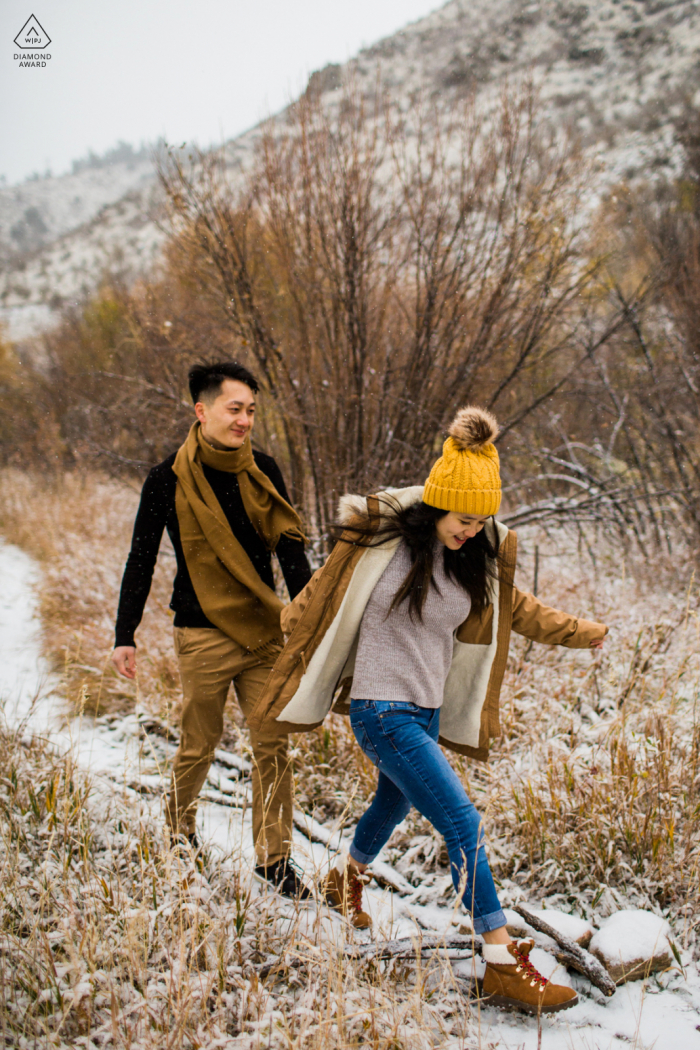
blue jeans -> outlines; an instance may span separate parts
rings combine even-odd
[[[361,700],[352,700],[350,714],[352,729],[360,746],[379,771],[377,790],[373,801],[358,823],[350,851],[351,858],[366,865],[372,861],[414,805],[446,839],[453,883],[472,919],[476,934],[494,930],[506,924],[485,852],[481,818],[437,743],[439,732],[439,709],[425,709],[408,702]],[[463,880],[466,863],[466,886]]]

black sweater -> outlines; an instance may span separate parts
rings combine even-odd
[[[174,625],[178,627],[214,628],[213,624],[206,618],[194,590],[183,554],[175,505],[176,477],[172,468],[177,453],[173,454],[151,470],[144,484],[134,527],[132,542],[122,581],[117,617],[115,646],[134,646],[134,633],[140,622],[150,589],[163,531],[167,529],[175,552],[177,568],[170,607],[175,613]],[[205,475],[230,524],[234,534],[248,555],[263,581],[274,591],[274,581],[270,553],[246,514],[236,475],[203,466]],[[284,536],[278,542],[276,552],[290,596],[294,598],[310,579],[311,571],[301,542]],[[253,455],[257,465],[270,479],[279,493],[289,502],[289,497],[280,471],[273,458],[255,450]]]

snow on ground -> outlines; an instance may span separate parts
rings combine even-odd
[[[4,545],[0,549],[0,649],[3,657],[0,663],[0,696],[4,705],[5,718],[11,725],[26,723],[27,731],[49,736],[58,728],[58,720],[51,717],[59,700],[51,695],[49,670],[40,654],[40,625],[34,591],[38,578],[38,572],[31,558],[18,548]]]
[[[0,694],[7,722],[29,734],[42,735],[61,751],[72,747],[75,757],[98,789],[120,790],[137,805],[139,796],[157,816],[166,782],[164,770],[175,746],[146,729],[149,721],[137,712],[125,717],[67,719],[57,689],[41,653],[41,634],[35,590],[40,573],[31,559],[17,548],[0,542],[0,647],[4,657],[0,665]],[[580,1004],[565,1013],[543,1018],[541,1039],[535,1019],[482,1007],[480,1014],[481,1045],[520,1050],[614,1050],[700,1050],[700,976],[690,958],[683,958],[687,979],[676,968],[645,981],[629,982],[607,1001],[581,977],[568,975],[542,947],[535,948],[531,959],[545,975],[578,988]],[[242,805],[249,792],[246,761],[228,752],[218,752],[199,811],[199,832],[207,847],[227,853],[238,852],[253,867],[249,807]],[[372,886],[366,893],[377,939],[428,933],[447,934],[464,921],[458,910],[416,901],[425,899],[424,888],[415,889],[390,865],[378,862],[373,866],[387,888]],[[294,856],[312,880],[328,867],[335,852],[349,843],[347,831],[342,839],[332,826],[323,826],[298,812],[294,840]],[[454,973],[468,979],[483,972],[483,963],[478,959],[453,963]],[[339,920],[333,915],[325,928],[330,937]]]

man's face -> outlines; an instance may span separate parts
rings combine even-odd
[[[240,448],[253,428],[255,405],[255,398],[251,389],[240,381],[224,379],[219,393],[214,400],[196,402],[195,408],[196,415],[201,424],[202,437],[215,448],[232,450]]]

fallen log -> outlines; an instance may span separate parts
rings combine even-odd
[[[430,936],[421,937],[419,944],[414,938],[404,938],[381,942],[372,942],[365,944],[348,946],[343,950],[346,957],[366,961],[391,958],[406,959],[428,958],[437,951],[444,950],[449,958],[467,958],[472,956],[481,942],[471,936],[456,934],[448,937]]]
[[[309,841],[318,843],[325,846],[334,851],[340,850],[341,846],[341,839],[339,831],[331,832],[313,818],[296,809],[293,814],[293,821],[294,825]]]
[[[200,801],[214,803],[228,808],[243,809],[247,804],[247,799],[213,790],[203,790],[198,797]]]
[[[221,749],[217,749],[214,756],[215,762],[219,763],[230,769],[236,770],[244,777],[248,778],[251,776],[252,766],[250,762],[231,752]]]
[[[581,947],[572,940],[557,931],[539,916],[534,914],[522,905],[515,905],[513,909],[533,928],[553,939],[558,945],[561,950],[557,954],[557,958],[566,965],[587,977],[605,996],[612,996],[616,990],[615,983],[600,962],[590,953]]]

